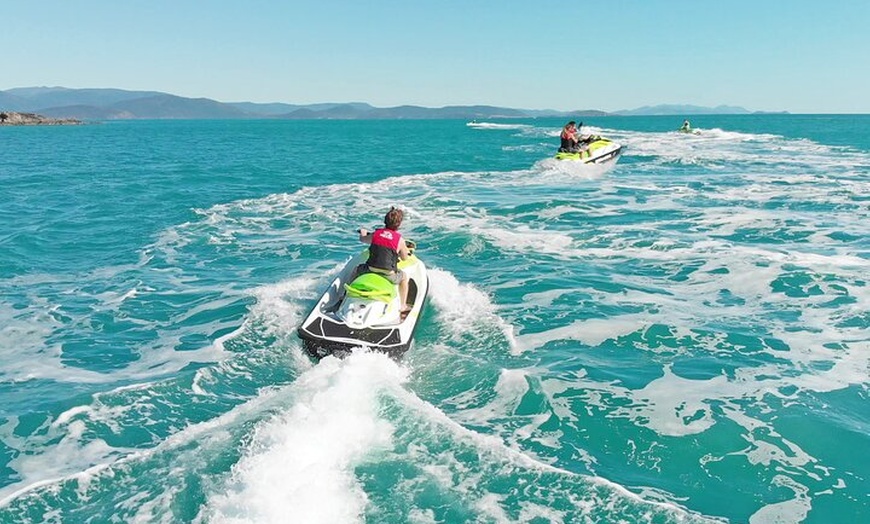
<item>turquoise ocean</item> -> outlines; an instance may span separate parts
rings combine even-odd
[[[590,117],[582,130],[613,138],[628,148],[617,164],[606,169],[553,160],[562,120],[422,121],[113,121],[80,126],[0,127],[0,523],[694,523],[846,523],[870,521],[870,115],[767,115],[691,117],[700,135],[676,134],[683,117]],[[431,293],[412,347],[400,362],[369,352],[314,363],[304,355],[295,329],[334,275],[357,249],[356,228],[377,226],[391,204],[406,208],[404,234],[418,242],[418,254],[430,269]]]

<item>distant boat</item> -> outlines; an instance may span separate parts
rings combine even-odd
[[[466,126],[477,129],[498,129],[503,130],[522,129],[532,127],[527,124],[519,124],[501,123],[479,122],[473,120],[466,123]]]

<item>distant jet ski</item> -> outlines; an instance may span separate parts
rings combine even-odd
[[[348,262],[321,297],[297,331],[307,353],[316,359],[331,355],[342,357],[348,355],[353,348],[361,347],[385,353],[396,359],[400,358],[409,348],[427,297],[429,285],[426,267],[416,256],[413,242],[407,241],[412,253],[408,259],[399,261],[398,268],[406,272],[409,278],[407,303],[412,308],[404,317],[400,311],[401,303],[397,286],[379,273],[363,273],[351,282],[347,282],[356,267],[368,260],[368,250],[363,251]]]
[[[622,152],[624,147],[606,138],[596,135],[589,135],[581,139],[581,149],[577,152],[560,151],[554,156],[558,160],[562,160],[579,161],[586,164],[598,164],[615,163]]]
[[[679,128],[678,132],[688,134],[694,134],[696,135],[701,134],[700,130],[692,128],[688,120],[685,120],[681,127]]]

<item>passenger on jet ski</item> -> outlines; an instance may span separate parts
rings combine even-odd
[[[563,128],[560,135],[561,143],[559,150],[559,152],[568,153],[576,153],[581,151],[578,127],[576,125],[575,121],[571,120]]]
[[[384,221],[385,227],[377,229],[371,233],[361,227],[359,231],[359,242],[370,243],[368,262],[358,265],[354,273],[348,281],[353,281],[358,275],[369,272],[380,274],[398,286],[402,313],[407,313],[410,309],[407,304],[408,288],[408,275],[397,268],[398,261],[407,259],[410,255],[408,247],[398,230],[401,225],[404,215],[401,209],[391,207],[385,216]]]

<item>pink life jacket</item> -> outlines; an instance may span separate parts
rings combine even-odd
[[[397,271],[397,264],[399,259],[399,255],[398,251],[402,238],[401,234],[397,231],[386,228],[381,228],[373,232],[367,265],[375,268],[392,271]]]

